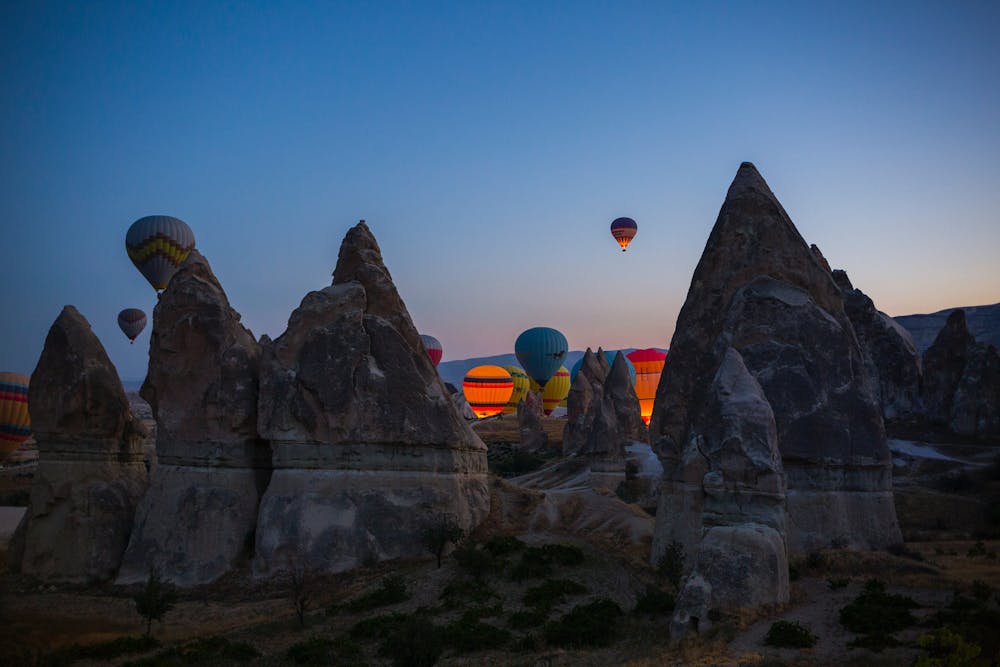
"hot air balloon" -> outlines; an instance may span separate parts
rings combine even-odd
[[[544,327],[535,327],[522,332],[518,337],[515,343],[515,354],[528,376],[540,386],[544,386],[549,379],[559,368],[565,359],[568,349],[568,344],[563,334],[555,329]]]
[[[1,372],[0,377],[0,459],[4,458],[19,447],[30,435],[30,421],[28,407],[28,392],[29,378],[25,375],[9,372]]]
[[[570,374],[568,370],[563,365],[557,371],[541,389],[541,393],[544,414],[548,416],[554,411],[567,396],[571,387]],[[539,385],[532,380],[531,385],[531,391],[539,391]]]
[[[667,355],[659,350],[650,348],[636,350],[627,355],[629,359],[635,366],[637,372],[635,384],[636,393],[639,400],[642,419],[647,425],[649,424],[657,389]]]
[[[185,222],[169,216],[148,216],[138,220],[131,225],[126,236],[126,249],[132,262],[157,291],[164,289],[173,275],[186,259],[195,245],[194,234]]]
[[[133,308],[128,308],[123,310],[118,314],[117,321],[119,326],[122,331],[129,339],[132,344],[146,326],[147,322],[147,316],[141,309]]]
[[[483,365],[472,368],[466,375],[463,381],[463,393],[471,408],[478,418],[493,416],[503,411],[513,391],[514,385],[511,374],[502,367],[491,365]]]
[[[516,366],[511,365],[502,367],[510,373],[514,386],[510,398],[502,412],[505,414],[515,414],[518,403],[525,397],[530,387],[531,382],[524,370]]]
[[[630,356],[626,355],[626,364],[628,368],[631,381],[635,385],[637,374],[636,368],[630,360]],[[573,366],[570,372],[570,381],[574,380],[581,367],[583,362],[582,356]],[[610,368],[613,363],[618,351],[611,350],[613,351],[602,351]]]
[[[614,220],[611,224],[611,233],[624,252],[637,232],[637,224],[633,219],[626,217],[621,217]]]
[[[421,334],[420,338],[434,366],[437,367],[441,360],[443,355],[443,349],[439,340],[432,336]]]

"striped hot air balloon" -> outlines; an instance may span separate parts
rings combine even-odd
[[[28,408],[28,392],[29,378],[21,374],[9,372],[0,372],[0,459],[4,458],[19,447],[30,435],[30,420]]]
[[[130,259],[156,291],[165,289],[170,279],[195,247],[195,239],[192,231],[187,224],[176,218],[168,216],[148,216],[138,220],[131,225],[126,236],[126,248]]]
[[[627,355],[628,359],[634,364],[637,373],[635,384],[636,393],[639,400],[642,419],[648,426],[651,416],[655,397],[667,354],[654,348],[636,350]]]
[[[501,413],[505,407],[513,391],[514,384],[510,373],[502,367],[491,365],[483,365],[472,368],[466,375],[463,381],[463,393],[472,410],[478,418],[488,417]]]
[[[553,375],[541,390],[541,395],[543,403],[543,411],[546,416],[551,415],[555,408],[558,407],[567,396],[571,387],[570,374],[565,366],[561,366]],[[539,391],[539,384],[531,380],[531,391]]]
[[[441,360],[443,355],[443,349],[439,340],[432,336],[421,334],[420,338],[434,366],[437,367]]]
[[[510,373],[514,386],[511,396],[502,412],[505,414],[515,414],[519,402],[524,399],[530,387],[531,382],[524,370],[517,366],[510,365],[502,367]]]
[[[568,344],[564,335],[560,332],[554,329],[546,327],[535,327],[522,332],[518,337],[515,343],[515,354],[528,376],[540,386],[544,386],[549,379],[559,368],[565,359],[568,349]]]
[[[147,322],[147,316],[141,309],[133,308],[128,308],[123,310],[118,314],[117,321],[119,326],[122,331],[129,339],[132,344],[146,326]]]
[[[614,220],[611,224],[611,233],[622,249],[624,253],[637,232],[637,224],[633,219],[626,217],[621,217]]]

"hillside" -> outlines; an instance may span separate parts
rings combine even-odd
[[[910,332],[921,355],[930,346],[945,323],[949,314],[958,308],[951,308],[928,314],[917,314],[894,317],[896,321]],[[975,337],[977,341],[990,343],[1000,349],[1000,302],[990,305],[964,307],[968,329]]]

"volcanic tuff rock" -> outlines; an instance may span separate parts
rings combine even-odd
[[[894,320],[910,332],[916,344],[918,352],[922,354],[931,346],[952,312],[958,308],[950,308],[929,314],[915,314],[895,317]],[[961,307],[965,314],[968,329],[978,342],[990,344],[1000,349],[1000,302],[987,305]]]
[[[844,297],[845,311],[851,322],[864,356],[865,368],[880,403],[885,420],[907,420],[917,418],[923,413],[920,397],[921,377],[921,360],[912,337],[909,332],[884,313],[876,309],[871,299],[860,290],[854,287],[844,270],[834,270],[832,274]]]
[[[785,484],[774,415],[761,387],[747,369],[740,354],[732,348],[727,349],[702,406],[693,407],[696,415],[678,467],[673,468],[670,480],[664,480],[665,508],[672,519],[663,527],[668,543],[678,541],[692,557],[688,565],[694,569],[680,591],[671,629],[671,637],[678,640],[690,626],[705,631],[709,609],[732,611],[788,601],[789,587],[786,547]]]
[[[521,449],[528,452],[536,452],[547,447],[548,437],[542,426],[543,401],[540,392],[528,390],[524,399],[519,402],[516,409],[516,415],[518,419]]]
[[[152,408],[157,424],[157,465],[152,471],[150,488],[136,515],[135,526],[118,580],[120,584],[144,580],[152,566],[167,580],[183,587],[212,582],[247,560],[255,526],[259,499],[269,476],[270,451],[256,433],[260,346],[241,322],[205,258],[193,250],[161,296],[154,311],[148,374],[140,393]]]
[[[793,553],[828,547],[832,541],[862,548],[880,547],[901,541],[891,491],[891,464],[880,409],[864,366],[864,358],[844,308],[843,297],[827,268],[819,262],[753,165],[744,162],[734,179],[692,279],[687,298],[679,316],[653,410],[650,443],[663,460],[665,484],[679,475],[688,439],[705,428],[696,411],[705,404],[712,381],[730,347],[739,353],[748,371],[760,385],[774,415],[787,486],[788,548]],[[671,491],[665,487],[661,497],[661,512],[652,554],[655,563],[669,544],[670,522],[679,520],[672,511]]]
[[[994,346],[976,342],[967,327],[964,311],[959,309],[952,312],[933,344],[924,355],[924,373],[923,396],[928,418],[933,423],[946,426],[955,433],[977,436],[1000,436],[1000,358]]]
[[[39,362],[30,380],[29,395],[33,431],[38,444],[39,461],[30,495],[30,504],[8,550],[12,568],[47,581],[91,583],[109,580],[118,569],[131,532],[136,506],[148,482],[142,451],[145,429],[132,413],[117,372],[86,319],[73,306],[66,306],[49,330]]]
[[[564,455],[581,454],[594,458],[621,460],[624,456],[625,447],[630,441],[647,439],[647,429],[642,421],[638,400],[630,378],[625,357],[619,351],[610,367],[601,349],[596,355],[588,349],[567,397],[567,424],[564,429],[563,446]]]
[[[420,539],[425,528],[446,513],[467,531],[477,525],[490,509],[485,446],[458,413],[421,343],[419,336],[381,258],[379,246],[363,221],[348,232],[342,244],[332,286],[307,294],[290,318],[286,331],[274,341],[264,340],[258,430],[272,443],[274,472],[261,504],[256,536],[255,572],[264,575],[300,566],[323,571],[344,571],[367,561],[417,556],[425,551]]]
[[[445,382],[445,387],[449,394],[459,414],[463,419],[471,421],[476,419],[475,414],[465,397],[463,392],[450,383]]]

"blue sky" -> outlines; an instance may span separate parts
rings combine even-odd
[[[143,378],[150,328],[130,347],[114,322],[121,307],[153,308],[156,296],[124,254],[124,231],[139,216],[168,213],[187,221],[238,311],[255,334],[278,335],[305,292],[328,285],[342,235],[358,218],[367,218],[418,328],[441,339],[446,359],[509,352],[519,331],[538,324],[562,329],[573,348],[667,346],[691,276],[732,176],[743,159],[755,162],[801,231],[891,315],[1000,301],[1000,5],[993,3],[458,2],[454,3],[71,3],[7,2],[0,9],[0,215],[6,270],[0,288],[0,369],[31,373],[48,328],[64,303],[73,303],[89,318],[125,380]],[[636,218],[640,230],[628,253],[620,253],[607,228],[618,215]]]

